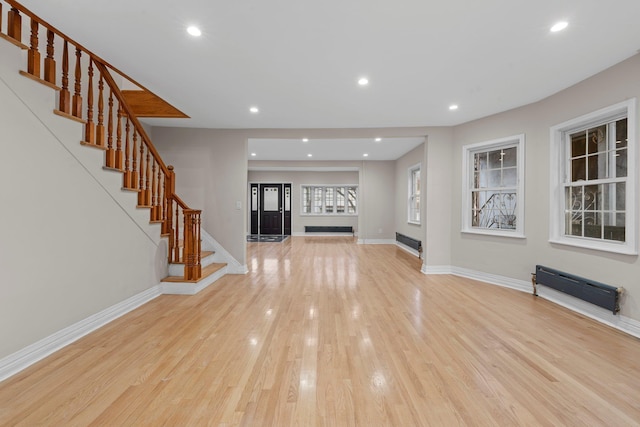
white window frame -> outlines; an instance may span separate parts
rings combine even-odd
[[[636,134],[638,120],[637,115],[637,102],[634,98],[629,100],[616,104],[556,125],[550,128],[550,217],[549,242],[559,244],[630,255],[638,255],[637,240],[637,223],[638,219],[636,208],[638,198],[637,191],[637,175],[638,161],[636,147],[637,143]],[[569,235],[565,235],[565,202],[564,187],[568,177],[568,160],[567,135],[574,132],[617,120],[627,116],[627,167],[625,207],[625,238],[624,242]]]
[[[525,238],[524,226],[525,200],[524,188],[525,158],[525,134],[521,134],[467,145],[462,147],[463,172],[462,191],[462,223],[461,232],[465,233],[506,237],[517,238]],[[511,148],[512,146],[517,148],[516,164],[517,168],[517,180],[515,188],[516,194],[516,229],[497,229],[477,227],[472,226],[472,197],[474,170],[474,166],[473,157],[475,153],[486,151],[492,151],[504,148]]]
[[[358,185],[354,184],[333,184],[329,185],[325,184],[300,184],[300,216],[357,216],[359,209],[359,194]],[[312,201],[311,208],[312,212],[304,212],[304,202],[305,204],[304,192],[304,188],[321,189],[321,212],[313,212],[313,196],[314,192],[312,192]],[[344,199],[345,197],[344,212],[341,213],[337,212],[337,188],[344,188],[345,190]],[[355,188],[355,213],[348,213],[348,188]],[[326,188],[333,188],[333,212],[326,212]]]
[[[417,171],[419,177],[420,187],[422,187],[421,162],[408,168],[408,187],[407,222],[410,224],[421,225],[421,189],[418,188],[417,195],[413,184],[413,174]],[[417,220],[413,217],[412,213],[417,213]],[[417,209],[415,206],[417,198]]]

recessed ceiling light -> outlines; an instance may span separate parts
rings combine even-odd
[[[202,32],[201,31],[198,27],[194,26],[190,26],[187,28],[187,32],[191,35],[195,37],[197,37],[201,36]]]
[[[303,142],[307,142],[310,140],[307,138],[303,138],[302,140]]]
[[[363,157],[367,157],[370,155],[368,153],[364,153],[363,156]]]
[[[358,80],[358,84],[361,86],[365,86],[369,84],[369,82],[368,78],[364,77],[362,77]]]
[[[375,137],[375,142],[379,142],[383,139],[382,138],[378,138],[380,137],[376,138]]]
[[[255,153],[251,153],[251,156],[255,157],[257,154]]]
[[[312,154],[310,153],[306,155],[308,156],[306,157],[312,157]]]
[[[258,107],[257,107],[253,106],[255,107],[250,107],[249,112],[250,110],[250,112],[255,114],[259,112],[259,111]]]
[[[457,110],[459,108],[458,105],[454,104],[453,104],[449,106],[449,110]]]
[[[564,21],[559,21],[551,27],[550,31],[553,32],[558,32],[563,30],[568,27],[568,22]]]

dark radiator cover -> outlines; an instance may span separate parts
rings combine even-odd
[[[598,282],[539,265],[536,268],[535,278],[536,284],[543,285],[576,297],[596,305],[611,310],[615,315],[620,311],[619,300],[621,290],[615,287]]]
[[[421,241],[407,236],[400,233],[396,232],[396,241],[397,241],[411,248],[417,250],[420,254],[422,251],[422,246]]]
[[[305,232],[340,232],[353,233],[353,226],[305,226]]]

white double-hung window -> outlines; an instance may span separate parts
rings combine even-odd
[[[462,232],[472,233],[524,238],[524,134],[463,146]]]
[[[637,161],[635,151],[636,103],[634,99],[574,119],[551,128],[551,195],[550,242],[628,254],[637,254],[636,240],[636,177]]]

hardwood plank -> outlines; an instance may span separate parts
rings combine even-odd
[[[248,243],[248,275],[227,275],[196,296],[161,296],[0,384],[0,425],[242,425],[246,426],[333,425],[345,426],[542,425],[640,425],[640,341],[547,301],[511,290],[449,275],[424,276],[415,258],[391,245],[356,245],[352,237],[293,237],[282,243]]]

